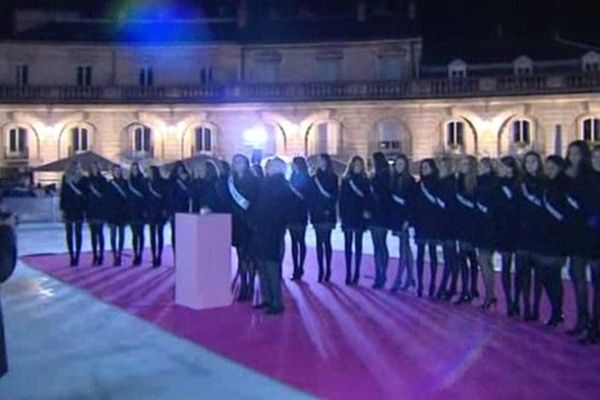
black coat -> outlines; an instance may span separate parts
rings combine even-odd
[[[147,186],[145,191],[146,195],[146,203],[147,217],[149,222],[155,224],[161,224],[165,222],[169,214],[170,204],[169,206],[170,196],[170,192],[168,182],[164,178],[160,178],[153,180],[147,179]]]
[[[83,221],[85,214],[86,192],[85,187],[85,182],[83,178],[76,182],[67,183],[67,180],[63,176],[60,192],[60,208],[63,214],[63,218],[67,222]]]
[[[227,181],[227,186],[225,194],[225,200],[228,204],[227,208],[231,210],[232,218],[232,244],[236,247],[245,247],[249,244],[251,233],[250,227],[248,221],[248,216],[250,211],[254,204],[259,188],[259,179],[248,173],[240,177],[234,174],[229,177]],[[237,200],[234,193],[241,195]]]
[[[457,180],[456,193],[456,221],[455,219],[456,226],[454,230],[458,240],[473,244],[476,239],[478,225],[477,224],[477,219],[478,217],[475,192],[470,193],[466,186],[463,178],[460,175]]]
[[[402,186],[398,181],[393,182],[391,192],[389,227],[393,232],[401,232],[406,222],[407,222],[412,226],[414,225],[413,216],[414,199],[416,187],[415,179],[410,175],[408,179]]]
[[[194,181],[192,198],[192,212],[197,213],[204,208],[210,209],[211,211],[216,212],[219,207],[219,197],[217,193],[217,177],[210,179],[197,179]]]
[[[532,237],[532,250],[537,253],[545,255],[560,256],[565,256],[569,247],[565,239],[567,235],[566,228],[567,197],[566,192],[567,183],[564,174],[545,183],[542,198],[542,206],[538,225],[536,231],[536,235]]]
[[[252,230],[252,237],[250,249],[250,254],[257,259],[279,262],[283,260],[285,249],[284,241],[286,226],[290,222],[291,210],[293,206],[293,199],[295,195],[290,188],[288,183],[283,175],[278,175],[274,176],[268,176],[262,179],[257,197],[249,215],[250,226]]]
[[[147,180],[143,175],[139,175],[136,177],[130,177],[128,183],[129,215],[131,223],[144,223],[147,219],[147,208],[148,196],[147,191],[148,187]]]
[[[413,218],[415,230],[415,237],[419,240],[438,240],[443,239],[443,228],[440,222],[443,214],[442,213],[444,204],[441,204],[438,195],[438,181],[436,177],[430,176],[422,178],[415,189]]]
[[[517,236],[517,230],[519,214],[518,213],[518,196],[520,188],[520,182],[515,178],[501,178],[498,183],[497,188],[495,216],[497,233],[496,234],[496,249],[501,252],[513,252],[516,250],[518,241]]]
[[[365,217],[365,211],[367,210],[370,193],[370,183],[368,178],[364,175],[359,175],[351,173],[351,174],[343,178],[341,184],[339,202],[339,213],[342,230],[354,230],[365,231],[367,224]]]
[[[591,232],[586,221],[586,210],[589,206],[591,190],[590,179],[591,174],[581,174],[575,178],[564,176],[565,192],[567,203],[567,207],[565,211],[565,218],[564,225],[567,235],[564,236],[566,249],[569,256],[580,256],[584,257],[590,255],[592,244]]]
[[[312,180],[307,174],[293,173],[289,181],[292,191],[295,195],[290,213],[290,225],[301,226],[306,226],[308,222],[308,201],[310,200]]]
[[[189,213],[191,204],[192,190],[191,185],[192,183],[190,179],[183,179],[177,176],[172,176],[169,181],[170,197],[169,203],[170,207],[170,214],[173,215],[177,213]]]
[[[533,251],[535,244],[535,238],[539,233],[539,229],[542,224],[541,220],[543,215],[543,196],[545,188],[545,184],[543,179],[527,175],[521,183],[517,198],[518,200],[518,216],[515,220],[517,227],[518,242],[516,246],[518,250],[529,251]]]
[[[127,180],[119,178],[107,182],[106,189],[106,205],[107,209],[106,216],[107,222],[110,224],[123,225],[129,223],[129,197],[130,197]]]
[[[326,174],[320,170],[311,178],[309,210],[310,217],[312,225],[319,225],[323,224],[330,225],[335,225],[337,221],[337,203],[339,191],[338,184],[338,177],[334,174]]]
[[[491,174],[486,174],[479,177],[477,181],[476,200],[476,224],[473,239],[473,243],[476,247],[491,250],[495,249],[497,244],[497,224],[496,213],[499,194],[498,190],[498,179]]]
[[[16,238],[14,231],[14,229],[8,226],[0,226],[0,284],[4,283],[12,274],[16,266],[17,257]],[[8,370],[7,354],[5,341],[2,308],[1,303],[0,302],[0,377],[6,374]]]
[[[106,219],[108,209],[106,196],[107,188],[107,180],[101,175],[96,175],[94,176],[89,176],[83,180],[83,186],[85,190],[85,215],[87,220],[92,222],[103,221]]]
[[[368,219],[367,223],[369,227],[384,228],[390,228],[391,202],[391,175],[388,173],[381,173],[373,176],[370,180],[371,190],[368,199],[368,209],[370,218]]]
[[[448,240],[456,240],[459,234],[459,226],[462,222],[458,222],[458,210],[456,192],[457,194],[457,179],[454,174],[450,174],[444,177],[440,177],[437,186],[437,196],[441,214],[438,224],[439,235],[441,239]]]

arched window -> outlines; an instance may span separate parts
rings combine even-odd
[[[587,52],[582,58],[582,68],[584,72],[596,72],[600,71],[600,54],[594,51]]]
[[[525,76],[533,74],[533,61],[529,57],[525,56],[521,56],[516,59],[513,64],[514,70],[514,74],[518,76]]]
[[[76,153],[89,151],[90,149],[89,133],[88,129],[82,126],[77,126],[72,128],[71,128],[70,132],[71,146],[72,153]]]
[[[457,59],[448,64],[448,68],[449,78],[465,78],[467,75],[467,64],[463,61],[459,59]]]
[[[195,134],[195,153],[213,153],[213,131],[210,127],[204,126],[200,126],[195,128],[194,132]]]
[[[341,128],[339,123],[335,121],[325,121],[313,124],[309,129],[306,148],[308,155],[320,154],[321,153],[326,153],[334,155],[339,153],[340,132]]]
[[[451,121],[446,124],[446,130],[445,134],[446,140],[446,145],[449,149],[454,150],[459,150],[464,148],[465,142],[465,129],[464,122],[460,121]]]
[[[600,142],[600,118],[587,118],[582,121],[581,126],[581,136],[583,140],[589,143],[593,143],[595,144]]]
[[[142,156],[147,156],[151,157],[153,153],[153,146],[152,129],[144,125],[137,125],[132,128],[132,149],[135,155]]]
[[[517,119],[512,122],[511,129],[511,135],[512,143],[520,147],[525,147],[531,145],[531,138],[532,134],[531,125],[530,121],[523,119]]]
[[[7,130],[6,144],[7,142],[6,151],[8,157],[23,157],[28,155],[27,138],[28,132],[26,128],[17,126],[11,128]]]

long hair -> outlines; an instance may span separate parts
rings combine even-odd
[[[513,176],[514,179],[519,180],[522,178],[522,170],[519,162],[515,157],[511,156],[505,156],[500,159],[501,163],[508,168],[512,170]]]
[[[425,178],[424,177],[423,172],[423,167],[425,164],[429,165],[429,166],[432,171],[431,175],[434,179],[439,177],[439,170],[437,165],[434,159],[430,158],[426,158],[422,160],[421,159],[419,166],[419,174],[421,179]]]
[[[531,174],[527,172],[525,164],[528,157],[532,157],[536,159],[538,164],[538,166],[537,170],[533,176],[537,178],[543,179],[545,176],[543,165],[543,161],[541,155],[538,153],[534,151],[529,151],[524,155],[523,159],[523,163],[524,177],[526,177]]]
[[[560,156],[558,155],[551,155],[547,157],[546,158],[546,163],[552,163],[558,166],[561,172],[563,172],[564,171],[567,164],[567,161]]]
[[[295,156],[292,161],[292,164],[296,167],[297,171],[295,170],[294,169],[293,174],[298,174],[306,176],[310,175],[309,174],[309,168],[307,162],[305,158],[300,156]]]
[[[259,178],[264,178],[264,171],[262,166],[258,163],[255,163],[251,165],[251,171],[254,177]]]
[[[323,172],[327,175],[335,175],[333,164],[332,160],[329,154],[325,153],[323,153],[319,155],[320,158],[325,161],[325,169]]]
[[[459,181],[463,186],[467,193],[472,194],[474,193],[477,185],[477,179],[478,173],[477,169],[478,165],[477,159],[471,155],[467,155],[462,159],[468,161],[468,171],[465,173],[461,171],[459,173]]]
[[[132,173],[134,170],[137,171],[137,176],[136,174],[135,178],[139,178],[137,179],[144,177],[144,173],[138,162],[134,162],[131,164],[130,171],[130,179],[134,177],[133,173]]]
[[[169,179],[173,179],[177,177],[180,170],[183,170],[189,177],[190,175],[190,174],[187,168],[183,162],[181,161],[177,161],[174,166],[169,176]]]
[[[154,165],[149,167],[150,173],[150,178],[154,180],[156,179],[160,179],[161,177],[161,175],[159,167]]]
[[[578,166],[576,171],[577,175],[586,174],[590,171],[591,165],[591,151],[589,145],[585,141],[581,140],[575,140],[569,144],[566,155],[564,159],[565,164],[565,168],[574,167],[571,162],[569,158],[569,153],[570,149],[574,148],[578,149],[581,155],[581,160]]]
[[[379,175],[385,173],[389,174],[390,172],[390,167],[387,159],[383,153],[381,152],[375,152],[372,156],[373,161],[374,173],[375,175]]]
[[[363,166],[363,170],[360,175],[366,177],[366,171],[365,162],[363,158],[357,155],[356,155],[351,158],[346,167],[344,174],[344,179],[348,179],[354,172],[353,170],[353,166],[355,162],[359,161],[361,162]]]
[[[250,168],[250,162],[249,158],[242,154],[237,153],[233,156],[231,165],[233,166],[237,160],[241,160],[244,166],[244,171],[243,169],[242,173],[243,176],[248,174],[251,173]]]
[[[410,171],[410,162],[408,158],[405,154],[400,154],[394,162],[393,167],[393,180],[392,185],[394,189],[403,189],[407,185],[410,180],[411,176]],[[404,163],[405,169],[400,173],[397,172],[396,166],[401,159]]]

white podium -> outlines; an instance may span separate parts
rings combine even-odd
[[[190,214],[176,214],[176,250],[175,263],[176,269],[175,300],[176,304],[199,310],[232,305],[233,295],[231,291],[231,218],[230,214],[210,214],[206,215]]]

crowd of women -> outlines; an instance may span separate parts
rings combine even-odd
[[[546,324],[552,327],[564,322],[562,267],[567,267],[575,295],[578,321],[568,332],[585,343],[599,343],[600,336],[600,146],[591,150],[586,142],[576,141],[569,145],[566,157],[552,155],[544,158],[532,151],[521,157],[506,156],[499,160],[466,156],[421,160],[417,179],[411,174],[409,158],[401,155],[390,164],[382,152],[372,156],[373,171],[369,172],[365,160],[358,156],[351,159],[340,182],[328,154],[319,155],[312,174],[304,157],[295,157],[291,164],[291,173],[285,188],[291,195],[271,206],[271,211],[280,211],[273,224],[284,224],[290,235],[294,280],[302,280],[307,250],[305,238],[308,222],[315,228],[318,282],[329,282],[332,272],[332,233],[339,220],[344,236],[345,249],[346,285],[357,285],[361,276],[363,233],[370,231],[374,249],[375,276],[373,288],[380,289],[386,286],[389,260],[388,239],[390,232],[398,238],[399,260],[397,274],[391,286],[392,291],[413,289],[419,297],[424,295],[458,304],[469,303],[480,296],[478,284],[481,270],[484,293],[481,308],[486,309],[496,305],[494,255],[499,255],[506,313],[530,321],[539,321],[542,293],[546,292],[552,312]],[[132,165],[127,179],[120,167],[113,168],[111,180],[104,177],[95,165],[85,175],[76,164],[66,172],[61,189],[61,206],[64,214],[71,265],[77,265],[80,253],[82,224],[85,218],[90,226],[95,266],[103,263],[104,244],[103,225],[108,223],[115,266],[121,265],[125,227],[129,225],[133,234],[134,266],[142,264],[145,225],[149,224],[153,266],[161,266],[164,225],[178,212],[223,212],[233,214],[233,245],[238,252],[240,285],[239,300],[252,299],[257,261],[253,250],[265,245],[260,232],[269,230],[269,202],[277,198],[263,194],[269,191],[260,165],[252,165],[245,156],[236,154],[231,163],[211,160],[200,163],[192,174],[179,162],[166,180],[158,167],[150,167],[147,178],[136,162]],[[280,262],[283,257],[283,232],[273,229],[271,251]],[[588,290],[588,269],[592,280],[593,295],[591,308]],[[424,272],[427,253],[429,270],[427,285]],[[416,261],[412,255],[411,237],[416,244]],[[438,278],[438,263],[444,268]],[[279,302],[274,311],[282,311]]]

